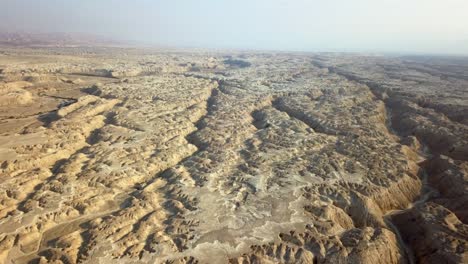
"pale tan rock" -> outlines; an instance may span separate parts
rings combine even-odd
[[[463,263],[467,261],[466,215],[467,193],[466,127],[464,110],[468,101],[464,74],[441,61],[431,61],[432,69],[423,63],[397,58],[336,54],[252,53],[158,52],[134,49],[91,49],[93,54],[77,49],[60,50],[61,56],[53,55],[54,49],[14,49],[0,60],[2,81],[0,95],[13,94],[0,111],[0,263],[426,263]]]

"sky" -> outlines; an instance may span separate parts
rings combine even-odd
[[[119,40],[127,40],[154,45],[225,49],[242,49],[304,51],[384,52],[451,54],[468,54],[468,0],[0,0],[0,30],[39,33],[62,32],[90,33]]]

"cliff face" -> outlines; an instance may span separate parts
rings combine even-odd
[[[468,169],[466,114],[456,110],[467,106],[466,81],[455,73],[430,71],[417,63],[393,58],[348,56],[251,53],[247,54],[163,53],[129,50],[124,55],[121,49],[92,50],[92,56],[87,49],[11,50],[0,58],[0,97],[8,98],[0,106],[0,199],[0,262],[13,263],[246,263],[467,263],[466,186]]]

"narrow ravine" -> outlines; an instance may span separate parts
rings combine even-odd
[[[404,235],[401,231],[395,224],[392,219],[394,216],[405,213],[415,207],[421,206],[436,195],[437,195],[437,190],[430,186],[428,182],[428,174],[423,167],[420,167],[418,175],[422,184],[418,198],[408,205],[407,208],[398,210],[399,209],[392,210],[384,215],[383,218],[385,223],[395,234],[399,244],[404,251],[409,263],[412,264],[418,263],[416,255],[413,249],[404,239]],[[384,102],[386,111],[386,126],[389,132],[401,140],[402,137],[394,127],[392,114],[393,110],[385,99],[380,99],[381,97],[377,94],[375,89],[379,87],[374,82],[370,83],[358,77],[351,74],[345,73],[334,67],[326,67],[329,71],[331,73],[336,74],[345,78],[349,81],[356,82],[367,86],[373,95]],[[417,154],[425,159],[418,163],[420,164],[427,160],[428,158],[433,156],[428,147],[421,143],[420,150]],[[325,66],[320,63],[315,63],[314,65],[323,69]],[[420,151],[424,149],[424,153]]]

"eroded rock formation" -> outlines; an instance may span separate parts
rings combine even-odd
[[[115,49],[95,50],[11,50],[0,58],[0,109],[2,126],[0,140],[0,263],[181,263],[467,263],[467,195],[466,186],[468,171],[467,116],[468,82],[463,73],[444,66],[446,62],[421,62],[416,59],[303,54],[237,54],[177,53]]]

